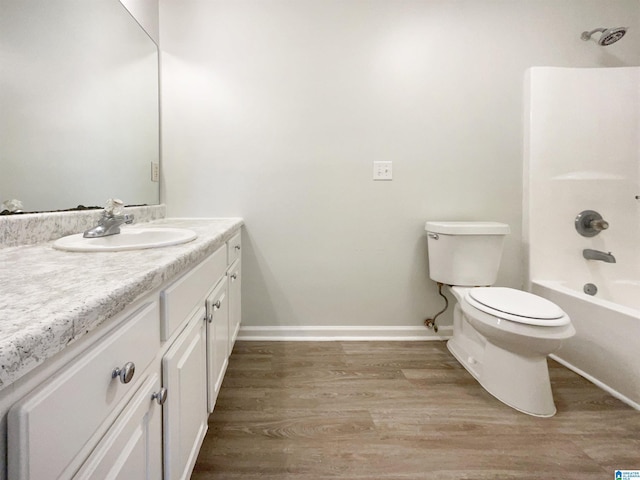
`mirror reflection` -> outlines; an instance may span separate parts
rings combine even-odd
[[[118,0],[0,0],[0,203],[14,198],[21,201],[25,212],[68,209],[81,205],[103,205],[107,198],[119,197],[129,205],[159,203],[159,184],[151,179],[152,162],[159,162],[158,55],[155,44]]]

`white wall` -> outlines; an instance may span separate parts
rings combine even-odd
[[[120,1],[152,39],[159,44],[159,0],[120,0]]]
[[[255,326],[338,325],[417,326],[442,305],[428,276],[424,222],[429,219],[481,219],[508,222],[514,231],[507,242],[499,284],[517,286],[523,284],[521,235],[523,86],[525,69],[533,65],[576,66],[619,66],[640,64],[640,6],[637,0],[434,0],[409,1],[280,0],[160,1],[162,67],[164,200],[171,216],[244,216],[246,223],[243,256],[243,322]],[[579,39],[582,30],[621,25],[632,27],[624,40],[606,49]],[[372,182],[372,161],[393,160],[394,181]]]

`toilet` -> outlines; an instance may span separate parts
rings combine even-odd
[[[557,413],[553,399],[546,357],[559,349],[564,341],[576,333],[567,314],[552,302],[530,293],[510,288],[494,287],[500,263],[505,236],[511,232],[508,225],[495,222],[466,222],[430,221],[426,223],[430,278],[449,287],[455,299],[453,334],[446,344],[453,355],[489,393],[507,405],[519,411],[533,416],[550,417]]]

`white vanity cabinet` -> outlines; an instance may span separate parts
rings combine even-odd
[[[241,237],[239,232],[227,242],[227,260],[228,266],[226,274],[209,294],[206,301],[207,315],[207,359],[208,407],[209,412],[213,412],[217,398],[228,364],[240,326],[241,318]]]
[[[215,287],[206,300],[207,320],[207,406],[209,412],[213,412],[217,397],[228,363],[229,352],[228,348],[229,336],[229,301],[227,276],[224,276]]]
[[[228,260],[227,262],[229,266],[233,264],[236,260],[240,259],[241,255],[241,233],[239,232],[227,241],[228,248],[227,250]]]
[[[229,268],[227,275],[228,279],[229,305],[229,355],[231,354],[234,344],[239,332],[241,320],[241,261],[239,257]]]
[[[179,326],[183,326],[186,319],[190,316],[194,309],[204,306],[207,294],[225,274],[227,267],[227,246],[223,245],[191,270],[167,287],[161,293],[161,306],[162,316],[161,323],[162,341],[169,340],[176,332]]]
[[[230,356],[239,331],[241,319],[241,232],[237,232],[228,242],[228,266],[227,275],[229,283],[229,349],[228,351]]]
[[[161,386],[160,371],[155,371],[147,379],[133,397],[129,406],[118,419],[80,470],[73,478],[77,480],[109,479],[128,480],[153,480],[162,478],[162,404],[166,398],[166,389]]]
[[[236,336],[239,323],[239,305],[232,306],[231,287],[234,291],[235,300],[239,302],[239,290],[240,234],[238,233],[196,267],[161,292],[163,317],[162,326],[163,338],[172,338],[184,322],[180,321],[189,311],[191,316],[187,326],[179,335],[163,359],[163,381],[168,390],[168,397],[164,407],[165,451],[165,480],[187,479],[191,473],[207,428],[207,414],[213,411],[234,341],[231,328],[232,323]],[[237,316],[231,321],[231,307]],[[229,276],[232,271],[234,283],[230,284]]]
[[[193,316],[185,329],[162,359],[164,384],[169,392],[164,406],[165,479],[177,480],[189,478],[207,429],[206,353],[205,310],[203,305]]]
[[[172,345],[162,359],[163,371],[163,383],[169,392],[164,408],[164,468],[166,480],[175,480],[188,478],[193,468],[198,452],[207,429],[208,410],[207,405],[207,358],[208,354],[206,301],[208,292],[225,277],[227,265],[227,245],[225,244],[192,269],[161,292],[162,314],[162,337]]]
[[[9,476],[10,480],[65,478],[70,478],[90,454],[92,448],[127,404],[148,374],[145,370],[153,361],[160,347],[158,301],[149,303],[122,321],[119,327],[99,341],[85,353],[75,358],[49,379],[13,406],[8,415],[8,444]]]
[[[207,429],[208,414],[213,410],[240,324],[240,236],[238,232],[207,257],[178,278],[149,292],[89,335],[61,352],[57,358],[42,365],[3,411],[7,412],[8,477],[0,467],[0,480],[38,480],[61,479],[185,480],[190,477]]]

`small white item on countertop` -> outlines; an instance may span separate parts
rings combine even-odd
[[[16,213],[21,212],[23,208],[23,206],[22,202],[16,199],[12,199],[3,202],[0,208],[0,211],[9,210],[7,211],[12,212]]]

